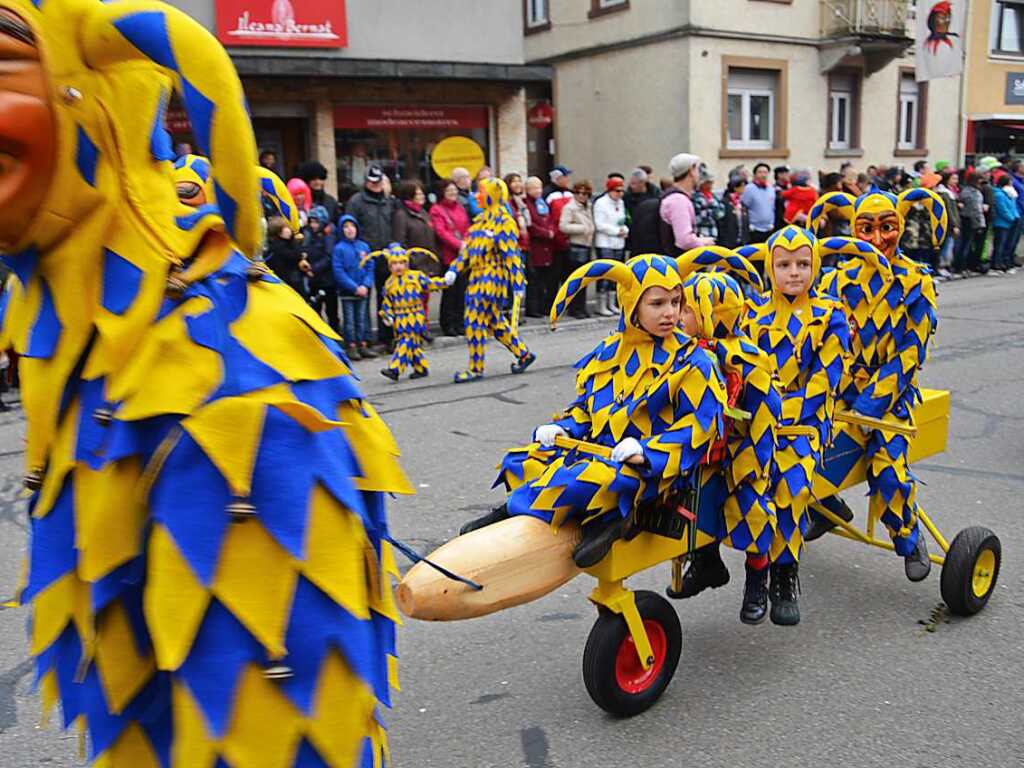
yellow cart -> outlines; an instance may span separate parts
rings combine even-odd
[[[632,521],[642,531],[632,539],[616,541],[607,557],[586,572],[598,581],[589,597],[600,613],[590,632],[583,655],[583,677],[589,694],[598,706],[614,715],[629,716],[641,713],[655,703],[673,678],[681,650],[681,628],[675,608],[662,596],[647,590],[634,592],[623,584],[626,578],[666,561],[673,563],[669,594],[680,591],[684,560],[695,549],[715,542],[708,532],[716,529],[722,492],[720,474],[706,468],[700,481],[701,493],[675,509],[647,510]],[[998,578],[1001,556],[1000,541],[992,531],[979,526],[963,529],[950,544],[927,515],[921,511],[919,520],[943,552],[930,557],[941,569],[941,595],[953,614],[969,616],[981,610],[990,598]],[[814,483],[814,495],[821,500],[866,481],[866,470],[862,449],[849,435],[840,430]],[[916,434],[910,437],[910,460],[915,462],[946,450],[949,418],[949,392],[924,389],[924,401],[915,410]],[[816,503],[814,509],[834,524],[833,534],[876,547],[893,550],[890,540],[876,536],[879,520],[870,514],[862,531]]]

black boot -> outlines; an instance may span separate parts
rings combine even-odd
[[[773,624],[784,626],[794,626],[800,623],[800,614],[798,602],[799,587],[798,568],[797,562],[783,565],[774,564],[770,566],[771,576],[770,593],[771,607],[770,616]]]
[[[914,551],[909,555],[905,556],[905,572],[908,579],[913,582],[918,582],[923,580],[929,575],[931,568],[931,562],[928,551],[925,536],[923,532],[919,531],[917,540]]]
[[[768,589],[769,567],[766,566],[760,569],[755,569],[747,562],[745,568],[746,575],[743,600],[741,608],[740,619],[743,623],[753,625],[762,623],[767,616],[768,606]]]
[[[380,371],[381,374],[387,378],[391,379],[393,381],[398,381],[399,377],[399,373],[396,369],[386,368]]]
[[[484,515],[468,522],[461,527],[459,533],[463,535],[509,518],[510,516],[507,509],[507,504],[503,504]]]
[[[624,519],[619,515],[614,513],[609,517],[582,526],[582,541],[573,549],[572,557],[578,567],[587,568],[596,564],[607,555],[615,541],[622,537],[624,529]]]
[[[668,588],[667,592],[668,596],[674,599],[685,599],[695,596],[705,589],[710,588],[716,588],[726,585],[731,577],[728,570],[721,558],[718,544],[712,544],[698,549],[691,555],[689,566],[683,575],[682,582],[682,589],[677,593]]]
[[[811,521],[804,539],[807,542],[814,541],[837,526],[815,510],[813,504],[809,512]],[[854,514],[847,504],[838,496],[832,496],[821,500],[820,504],[833,514],[848,523],[853,520]]]

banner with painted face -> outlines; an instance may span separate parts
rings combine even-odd
[[[961,74],[964,66],[964,42],[967,0],[918,0],[915,21],[915,59],[916,81],[921,82]]]

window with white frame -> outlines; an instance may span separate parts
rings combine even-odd
[[[602,9],[612,8],[626,4],[629,0],[597,0],[597,6]]]
[[[732,149],[768,149],[774,147],[775,109],[778,86],[778,71],[737,68],[729,68],[727,98],[727,148]]]
[[[919,133],[920,119],[920,90],[913,73],[903,73],[900,77],[898,112],[898,126],[897,149],[906,150],[918,149],[921,145]]]
[[[549,24],[549,15],[548,0],[525,0],[526,6],[526,23],[528,28],[543,26]]]
[[[833,74],[830,78],[829,109],[829,148],[838,150],[849,149],[855,146],[853,137],[854,117],[854,112],[856,105],[856,89],[857,81],[855,76],[851,74]]]
[[[1024,56],[1024,0],[994,0],[992,9],[990,49],[993,54]]]

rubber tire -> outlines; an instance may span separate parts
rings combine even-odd
[[[583,654],[583,676],[586,689],[596,705],[608,713],[620,717],[630,717],[640,714],[655,704],[669,684],[676,671],[681,651],[682,632],[678,616],[672,605],[656,593],[649,591],[636,591],[635,598],[641,619],[659,622],[666,633],[666,659],[657,679],[647,690],[636,694],[622,690],[616,680],[615,667],[618,650],[629,632],[625,620],[622,616],[603,609],[591,630]]]
[[[972,526],[959,532],[953,541],[947,554],[941,575],[941,596],[952,614],[963,616],[971,616],[983,609],[994,591],[998,578],[1001,562],[1001,544],[999,538],[990,529],[980,526]],[[995,559],[995,566],[991,584],[987,594],[981,597],[975,595],[972,586],[974,566],[979,555],[986,549],[993,551]]]

